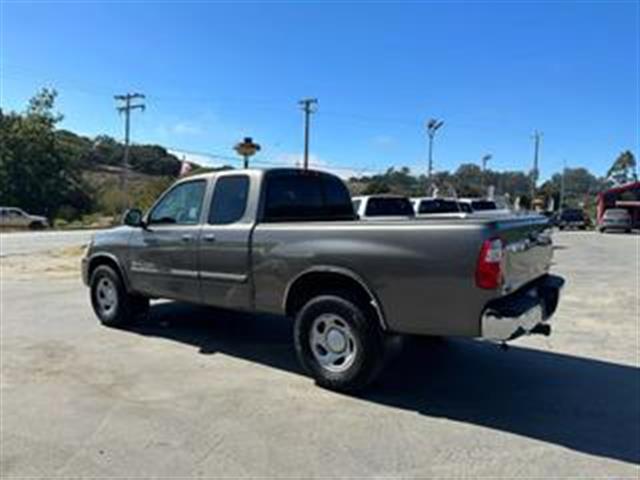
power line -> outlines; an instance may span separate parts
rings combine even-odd
[[[123,160],[123,170],[121,179],[122,185],[122,190],[126,197],[127,208],[129,205],[129,197],[126,186],[127,182],[127,173],[129,166],[130,132],[130,115],[131,111],[138,109],[144,112],[145,108],[145,103],[138,103],[132,104],[132,100],[141,99],[145,98],[144,94],[136,93],[128,93],[123,95],[115,95],[114,97],[117,102],[124,102],[124,104],[119,104],[116,108],[119,113],[124,113],[125,117],[125,144]]]

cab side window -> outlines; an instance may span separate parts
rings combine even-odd
[[[150,224],[163,224],[194,225],[199,223],[206,183],[203,179],[179,184],[166,194],[154,208],[149,217]]]
[[[210,209],[208,223],[217,225],[234,223],[241,219],[244,214],[246,207],[249,190],[249,178],[245,175],[235,175],[233,176],[225,176],[217,179]]]

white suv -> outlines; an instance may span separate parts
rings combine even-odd
[[[49,225],[46,217],[41,216],[31,215],[23,211],[22,209],[14,207],[0,207],[0,227],[22,228],[41,229],[45,228]]]

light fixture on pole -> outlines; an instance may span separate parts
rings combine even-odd
[[[433,157],[432,159],[433,151],[433,141],[436,131],[445,123],[441,120],[434,119],[430,119],[427,123],[427,132],[429,139],[428,162],[428,178],[431,179],[433,170]]]

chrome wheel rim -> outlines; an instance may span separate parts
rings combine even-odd
[[[309,341],[312,353],[315,359],[321,367],[329,371],[338,373],[347,370],[354,362],[358,352],[358,348],[355,336],[349,324],[341,317],[335,314],[323,314],[316,318],[312,323]]]
[[[118,297],[116,287],[113,281],[107,277],[103,277],[98,280],[98,283],[96,289],[96,301],[100,312],[104,315],[111,315],[117,309],[118,303]]]

